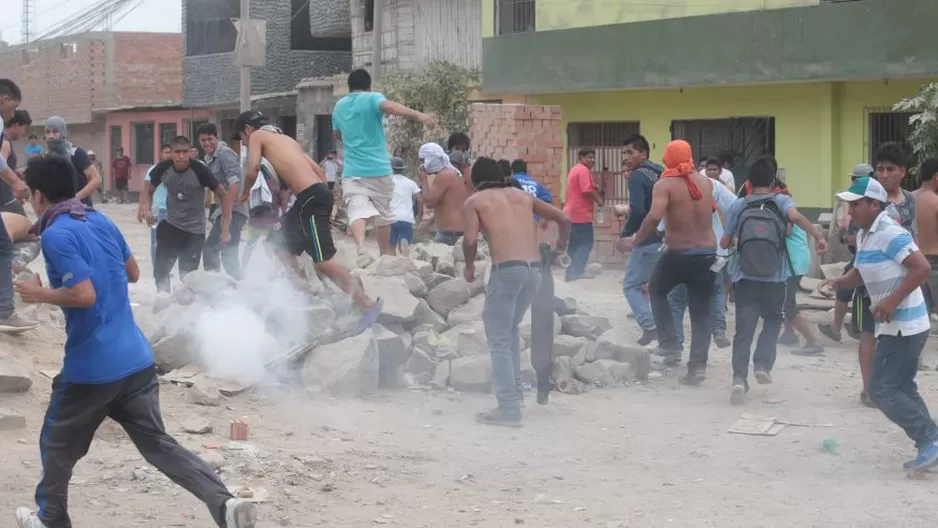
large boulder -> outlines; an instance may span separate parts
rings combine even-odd
[[[651,368],[651,360],[649,350],[643,347],[631,344],[631,337],[626,329],[619,327],[605,331],[597,340],[594,355],[596,360],[609,359],[630,364],[635,375],[640,381],[646,381]]]
[[[585,338],[566,335],[557,335],[554,340],[553,347],[553,355],[555,358],[564,356],[573,357],[579,353],[586,347],[589,342],[589,340]]]
[[[411,253],[416,259],[428,262],[435,267],[440,257],[452,256],[452,247],[444,244],[433,242],[428,242],[415,245],[411,247]]]
[[[211,299],[224,295],[226,291],[236,287],[236,282],[230,276],[216,272],[210,272],[202,270],[196,270],[187,274],[182,280],[183,284],[199,296]]]
[[[397,277],[402,276],[408,273],[416,273],[416,268],[414,264],[410,259],[400,256],[382,255],[370,266],[369,270],[374,276],[389,277]]]
[[[481,320],[484,303],[484,298],[479,297],[475,297],[450,312],[447,317],[447,321],[450,326],[457,326],[463,324]]]
[[[487,356],[489,351],[484,326],[482,320],[453,327],[442,334],[442,335],[450,344],[453,350],[461,357],[472,356]]]
[[[588,384],[604,386],[611,386],[622,383],[628,380],[629,376],[629,368],[628,364],[606,359],[602,359],[579,366],[576,370],[576,378]]]
[[[441,284],[450,280],[454,280],[452,276],[445,275],[433,272],[427,276],[424,280],[429,290],[433,289],[437,286]]]
[[[584,384],[575,378],[576,365],[574,365],[571,357],[564,356],[555,358],[553,362],[551,378],[555,389],[559,392],[570,394],[579,394],[585,390]]]
[[[11,357],[0,354],[0,393],[10,393],[25,392],[29,390],[33,383],[29,375],[29,370]]]
[[[379,318],[379,322],[407,324],[414,321],[419,300],[412,295],[404,279],[399,277],[379,277],[371,275],[364,275],[362,279],[363,286],[367,294],[373,299],[381,298],[384,302],[383,310]]]
[[[428,294],[426,298],[427,302],[434,311],[442,316],[446,317],[452,310],[468,301],[471,297],[471,292],[468,284],[463,279],[454,279],[443,283],[433,288]]]
[[[577,302],[575,298],[567,296],[569,297],[554,297],[554,308],[556,313],[561,316],[574,314],[577,310]]]
[[[418,298],[424,298],[428,293],[429,289],[423,279],[419,277],[416,273],[410,272],[412,273],[407,273],[402,276],[412,295]]]
[[[491,388],[492,371],[491,360],[486,356],[480,355],[478,356],[461,357],[450,362],[449,385],[459,391],[474,392],[489,392]]]
[[[307,333],[311,340],[321,341],[334,332],[336,327],[336,314],[334,309],[328,301],[322,299],[318,299],[313,301],[303,309],[303,317],[307,325]]]
[[[452,277],[456,277],[456,265],[455,261],[451,255],[445,255],[436,260],[435,269],[437,273]]]
[[[613,327],[607,318],[580,314],[573,314],[561,317],[562,325],[562,333],[577,337],[584,337],[590,339],[596,339],[604,332]]]
[[[454,349],[452,344],[448,338],[433,330],[423,330],[414,334],[413,341],[413,346],[415,350],[422,350],[438,361],[458,357],[458,355]]]
[[[405,363],[404,368],[405,372],[413,374],[421,384],[427,384],[432,378],[438,362],[433,359],[427,352],[419,348],[415,348]]]
[[[191,361],[195,343],[188,333],[178,333],[162,338],[151,346],[156,365],[163,372],[168,372],[182,367],[188,365]]]
[[[431,329],[437,332],[444,332],[449,326],[446,320],[434,311],[424,299],[420,299],[417,307],[415,311],[415,318],[413,322],[413,328],[415,331]]]
[[[432,264],[428,262],[424,261],[417,260],[413,261],[415,273],[423,280],[426,280],[434,272],[434,268]]]
[[[378,344],[373,331],[367,331],[359,335],[314,349],[306,358],[301,373],[304,384],[308,387],[320,389],[332,394],[342,396],[363,396],[377,392],[379,385],[379,361]]]
[[[374,337],[377,343],[380,368],[383,370],[395,369],[403,365],[409,357],[410,353],[402,337],[388,329],[380,325],[376,325],[373,329]]]

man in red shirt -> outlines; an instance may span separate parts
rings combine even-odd
[[[125,155],[122,147],[116,149],[115,157],[112,161],[112,175],[116,189],[119,193],[119,204],[127,203],[127,198],[128,186],[130,175],[131,161],[129,157]]]
[[[578,151],[578,163],[570,170],[566,187],[564,211],[568,216],[572,224],[568,248],[570,263],[566,270],[565,281],[569,282],[581,278],[587,278],[586,267],[594,243],[593,220],[595,205],[602,205],[602,193],[596,189],[592,179],[591,170],[595,162],[595,149],[585,148]]]

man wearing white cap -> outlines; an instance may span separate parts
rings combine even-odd
[[[875,321],[876,348],[868,383],[868,393],[873,403],[892,421],[901,427],[914,442],[918,452],[917,457],[904,465],[904,469],[925,470],[938,464],[938,427],[932,419],[925,403],[919,394],[914,380],[920,355],[926,342],[930,328],[927,310],[921,287],[928,278],[931,268],[910,234],[886,212],[888,200],[886,189],[872,177],[864,177],[856,180],[847,191],[837,194],[838,198],[849,202],[849,214],[859,228],[856,241],[857,251],[853,270],[843,276],[826,282],[835,288],[865,287],[871,301],[871,313]]]

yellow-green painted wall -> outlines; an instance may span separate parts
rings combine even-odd
[[[857,163],[868,161],[864,122],[866,109],[888,107],[903,98],[915,93],[924,80],[799,84],[672,90],[557,94],[533,96],[535,104],[562,106],[564,125],[571,122],[620,121],[639,121],[642,133],[652,146],[651,158],[659,163],[665,146],[671,140],[670,125],[672,120],[775,116],[775,151],[780,167],[786,169],[786,180],[801,207],[830,208],[833,194],[850,180],[845,174]]]
[[[537,0],[535,7],[536,31],[567,29],[671,18],[687,17],[732,12],[783,8],[819,4],[820,0],[559,0]],[[482,4],[482,13],[483,37],[494,36],[495,0],[481,0]]]

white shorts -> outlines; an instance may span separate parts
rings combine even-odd
[[[370,178],[342,178],[342,191],[349,223],[362,219],[366,220],[374,218],[376,226],[382,227],[392,225],[396,220],[391,211],[390,205],[394,187],[391,176]]]

